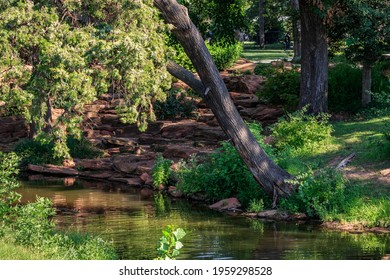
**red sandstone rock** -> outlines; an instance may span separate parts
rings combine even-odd
[[[224,199],[217,202],[209,206],[210,209],[216,210],[220,211],[233,210],[237,209],[241,207],[241,205],[237,198],[227,198],[229,199]]]

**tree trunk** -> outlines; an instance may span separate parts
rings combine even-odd
[[[294,63],[299,63],[301,59],[301,22],[299,18],[299,0],[291,0],[291,5],[294,13],[292,18],[293,34],[294,45],[293,46],[294,55],[292,61]]]
[[[259,46],[262,50],[265,46],[265,21],[264,17],[265,7],[265,1],[263,0],[259,0]]]
[[[47,133],[51,132],[53,128],[53,109],[51,101],[49,94],[48,93],[45,100],[46,106],[46,110],[44,118],[45,125],[43,129],[44,132]]]
[[[328,92],[328,47],[326,30],[325,25],[319,14],[320,10],[312,5],[310,0],[299,0],[301,19],[302,54],[301,65],[301,81],[299,107],[308,106],[308,113],[317,114],[323,112],[327,112],[328,108],[327,104]]]
[[[367,106],[371,101],[371,89],[372,79],[371,75],[372,73],[372,69],[371,65],[365,64],[363,64],[362,87],[362,107],[367,107]]]
[[[188,16],[187,10],[184,6],[180,5],[174,0],[154,0],[155,6],[160,10],[162,15],[166,21],[175,27],[171,30],[182,45],[186,53],[191,60],[200,77],[201,81],[196,82],[198,86],[198,91],[214,114],[224,132],[225,132],[259,184],[269,195],[274,197],[274,203],[277,197],[285,197],[291,195],[297,187],[285,181],[292,178],[292,176],[273,162],[260,147],[255,138],[243,121],[232,101],[225,85],[200,34]],[[188,75],[189,71],[185,71],[181,78],[186,77],[197,80],[194,76]],[[175,71],[180,72],[181,67],[176,65]],[[204,85],[200,89],[200,83]]]

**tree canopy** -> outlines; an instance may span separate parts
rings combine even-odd
[[[66,1],[46,0],[11,0],[0,3],[0,101],[6,102],[7,114],[23,114],[32,125],[31,130],[34,136],[44,131],[59,144],[64,143],[65,131],[77,135],[77,128],[82,118],[83,105],[94,100],[99,94],[109,94],[114,98],[120,98],[124,101],[118,106],[123,121],[137,124],[141,129],[145,129],[148,121],[155,119],[152,107],[153,100],[165,100],[164,89],[170,86],[170,76],[166,70],[167,52],[164,42],[164,31],[166,27],[162,22],[152,5],[152,1],[100,0],[79,1],[75,0]],[[53,109],[59,109],[60,116],[54,124],[53,120]],[[58,148],[59,156],[67,156],[67,151]]]

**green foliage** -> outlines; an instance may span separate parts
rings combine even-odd
[[[153,184],[155,188],[157,188],[161,185],[167,186],[169,182],[171,174],[171,170],[170,167],[172,163],[172,161],[164,158],[161,154],[158,154],[156,158],[155,163],[152,170],[152,174]]]
[[[247,29],[250,24],[249,18],[247,16],[247,11],[251,5],[248,1],[240,0],[216,1],[218,0],[180,0],[178,2],[188,7],[189,15],[192,20],[202,34],[204,38],[209,38],[213,41],[218,41],[223,40],[231,42],[235,40],[237,30]]]
[[[275,71],[273,75],[269,76],[265,83],[262,91],[258,93],[258,97],[263,100],[272,104],[282,105],[289,110],[293,110],[297,107],[298,103],[298,98],[300,90],[300,75],[297,71],[293,70],[283,70],[279,71]]]
[[[206,46],[208,49],[216,65],[219,70],[223,70],[231,66],[240,58],[242,51],[242,43],[235,41],[229,42],[231,41],[222,40],[211,43],[206,42]],[[177,63],[182,66],[191,71],[196,71],[190,60],[179,43],[173,39],[168,39],[168,45],[171,47],[174,54],[172,59]]]
[[[189,118],[193,116],[193,112],[196,108],[193,101],[187,99],[184,91],[180,90],[171,89],[171,90],[167,92],[167,99],[164,101],[156,101],[154,104],[154,109],[157,119],[162,120],[171,120],[183,118]]]
[[[54,220],[52,219],[55,214],[55,210],[52,206],[52,202],[46,198],[39,198],[34,202],[21,205],[16,204],[22,196],[14,191],[19,185],[15,178],[17,173],[18,157],[13,153],[6,154],[0,153],[0,216],[1,220],[0,229],[0,242],[4,242],[29,249],[36,252],[41,256],[45,258],[80,259],[111,259],[116,258],[116,254],[111,244],[96,237],[78,234],[69,235],[56,232]]]
[[[21,196],[14,190],[20,186],[14,176],[18,174],[19,157],[14,153],[4,153],[0,151],[0,219],[3,220],[8,215],[12,208],[13,204],[19,201]]]
[[[265,202],[269,202],[265,193],[258,185],[236,150],[229,142],[221,142],[221,148],[209,155],[204,160],[200,160],[193,158],[186,162],[182,162],[178,175],[179,179],[178,187],[186,194],[204,193],[209,200],[218,200],[236,196],[243,206],[247,207],[252,199],[264,199]]]
[[[241,43],[237,41],[231,42],[232,43],[225,41],[217,41],[212,44],[208,44],[207,46],[214,61],[216,65],[219,70],[223,70],[233,65],[240,57],[243,48]]]
[[[256,213],[260,212],[264,210],[264,203],[262,199],[258,200],[253,199],[250,203],[248,209],[249,212],[256,212]]]
[[[362,74],[360,69],[349,64],[345,63],[340,63],[329,69],[329,77],[328,82],[329,84],[328,101],[329,110],[333,112],[357,112],[361,107],[361,96],[362,92],[361,85]]]
[[[153,5],[151,0],[136,1],[118,0],[109,1],[95,0],[79,1],[73,0],[60,2],[51,0],[43,1],[11,0],[2,6],[0,13],[0,101],[6,102],[2,109],[3,114],[23,114],[31,124],[31,133],[47,132],[54,141],[55,156],[60,158],[69,157],[69,150],[66,146],[67,133],[75,134],[80,132],[78,128],[82,120],[83,105],[92,102],[99,94],[108,93],[114,98],[123,98],[124,101],[118,109],[123,121],[137,124],[140,129],[146,129],[148,120],[155,120],[152,104],[154,100],[165,100],[165,91],[170,85],[170,76],[166,70],[166,51],[163,34],[166,28]],[[51,119],[54,111],[60,115],[56,120]]]
[[[318,217],[322,220],[328,220],[327,217],[331,214],[333,215],[342,211],[345,206],[345,180],[341,174],[332,169],[324,169],[315,174],[311,172],[305,173],[295,177],[294,181],[292,183],[299,185],[298,192],[292,197],[281,201],[280,206],[281,208],[289,210],[291,212],[304,212],[310,217]]]
[[[74,135],[69,135],[66,140],[66,145],[55,146],[56,142],[51,138],[44,134],[42,134],[34,139],[24,139],[18,142],[15,148],[15,152],[21,157],[21,165],[24,166],[28,164],[54,164],[61,165],[64,159],[71,157],[74,158],[95,158],[101,156],[102,152],[92,145],[87,139],[83,138],[77,139]],[[58,150],[63,148],[67,149],[65,154],[61,152]]]
[[[322,114],[315,116],[306,114],[306,107],[294,113],[288,114],[271,127],[272,135],[275,139],[275,143],[274,146],[280,151],[284,150],[287,148],[291,148],[296,151],[309,152],[320,149],[330,142],[332,138],[331,134],[333,130],[332,126],[328,122],[329,116],[326,114]]]
[[[277,68],[268,63],[261,63],[257,64],[254,70],[254,74],[257,75],[263,76],[268,78],[271,77],[277,73],[280,69]]]
[[[157,249],[159,255],[157,259],[160,260],[174,260],[180,254],[180,250],[183,246],[182,242],[179,240],[181,240],[185,237],[186,233],[182,228],[179,228],[175,226],[170,225],[163,229],[162,232],[162,236],[160,239],[160,243],[158,248]]]

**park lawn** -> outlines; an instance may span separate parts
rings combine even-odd
[[[274,60],[291,59],[293,55],[293,51],[290,49],[289,51],[285,51],[283,48],[283,44],[278,44],[266,45],[264,49],[261,49],[257,46],[256,46],[254,42],[244,42],[244,47],[243,51],[241,55],[245,59],[258,62],[259,61],[264,61],[268,62]]]
[[[367,120],[354,120],[333,122],[333,141],[327,144],[326,148],[320,152],[314,152],[308,155],[304,155],[302,159],[306,162],[320,168],[326,166],[332,161],[344,158],[353,153],[355,154],[354,159],[350,162],[348,166],[358,166],[367,167],[378,171],[390,166],[390,142],[385,139],[384,133],[386,129],[386,123],[390,123],[390,117],[384,117],[380,118],[375,118]]]
[[[263,49],[265,50],[257,49],[244,49],[241,55],[245,59],[258,62],[259,61],[281,60],[284,59],[291,59],[293,54],[291,50],[287,51],[281,50],[283,49],[277,50],[271,50]]]

